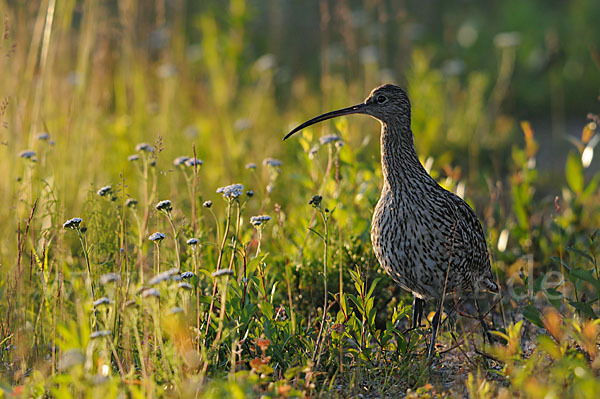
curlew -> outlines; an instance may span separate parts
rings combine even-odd
[[[481,291],[498,292],[498,287],[493,276],[483,229],[475,213],[463,199],[442,187],[429,175],[420,162],[415,149],[411,123],[411,105],[406,92],[398,86],[387,84],[374,89],[363,103],[323,114],[301,124],[286,135],[284,140],[307,126],[335,117],[352,114],[366,114],[381,122],[381,134],[380,138],[383,185],[380,198],[374,210],[371,229],[371,239],[375,255],[383,268],[399,286],[413,294],[412,328],[420,325],[426,299],[433,299],[436,304],[436,312],[432,322],[432,331],[428,354],[429,359],[433,355],[444,299],[447,295],[473,294]]]

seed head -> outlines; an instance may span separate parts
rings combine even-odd
[[[125,203],[125,206],[131,208],[135,209],[138,203],[138,201],[137,200],[132,198],[128,198]]]
[[[274,167],[278,167],[282,166],[283,162],[280,160],[273,158],[265,158],[263,161],[263,165],[268,166]]]
[[[222,194],[224,198],[229,200],[231,199],[235,199],[242,195],[244,187],[242,184],[233,184],[231,185],[218,188],[216,192],[218,193],[222,193]]]
[[[321,137],[319,140],[321,145],[326,145],[328,144],[337,142],[341,140],[341,137],[337,135],[331,134],[330,135],[326,135]]]
[[[203,205],[206,208],[211,208],[213,203],[211,202],[213,201],[208,200],[204,202]]]
[[[253,197],[254,195],[254,191],[250,190],[248,190],[247,192],[246,190],[246,195],[249,197]]]
[[[120,280],[120,275],[116,273],[106,273],[101,276],[99,281],[101,285],[105,285],[110,283],[117,282]]]
[[[190,271],[186,271],[186,272],[181,273],[181,278],[184,279],[190,279],[196,275],[194,273]]]
[[[172,207],[171,202],[170,200],[165,200],[161,201],[155,205],[155,209],[159,211],[170,212],[172,211]]]
[[[184,282],[180,282],[177,286],[177,288],[185,290],[192,290],[193,288],[193,287],[190,283]]]
[[[100,196],[106,196],[112,192],[112,188],[109,184],[108,186],[105,186],[98,190],[97,193]]]
[[[164,234],[160,232],[156,232],[151,235],[150,235],[148,239],[153,242],[158,243],[164,239],[166,237],[165,234]]]
[[[259,215],[257,216],[253,216],[250,218],[250,222],[253,226],[257,227],[267,223],[268,221],[272,219],[270,216],[266,215]]]
[[[137,154],[133,154],[127,157],[128,161],[133,162],[139,160],[139,155]]]
[[[194,246],[194,247],[199,244],[199,239],[195,238],[189,238],[186,243],[190,246]]]
[[[81,223],[82,223],[82,219],[78,217],[76,217],[66,221],[63,225],[63,228],[67,228],[74,229],[78,228]]]
[[[140,143],[136,145],[135,150],[139,152],[146,152],[150,153],[154,152],[154,149],[150,144],[146,143]]]
[[[311,205],[316,208],[321,208],[322,196],[318,195],[314,195],[309,202],[309,205]]]

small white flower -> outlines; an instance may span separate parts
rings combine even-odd
[[[35,159],[36,153],[35,151],[31,150],[25,150],[18,153],[19,157],[26,159]]]
[[[174,64],[166,63],[158,66],[157,70],[157,74],[160,78],[165,79],[176,76],[177,74],[177,68]]]
[[[149,240],[157,243],[161,241],[165,238],[166,238],[166,235],[160,232],[156,232],[149,236]]]
[[[216,278],[217,277],[229,275],[233,275],[234,273],[235,272],[231,269],[223,269],[216,271],[213,274],[212,272],[212,277]]]
[[[63,228],[68,228],[73,229],[78,228],[81,223],[82,223],[82,219],[78,217],[76,217],[66,221],[63,225]]]
[[[171,274],[168,273],[170,272],[162,272],[164,273],[160,273],[153,277],[148,283],[150,285],[156,285],[161,283],[162,282],[167,281],[171,279]]]
[[[266,165],[273,167],[278,167],[282,166],[283,162],[280,160],[273,158],[267,158],[263,160],[263,165],[268,166]]]
[[[95,339],[103,337],[107,337],[111,335],[112,334],[110,330],[98,330],[100,331],[95,331],[90,334],[90,339]]]
[[[228,186],[220,187],[216,190],[217,193],[221,193],[226,199],[233,199],[237,198],[242,195],[244,188],[245,187],[241,184],[233,184]]]
[[[321,137],[319,140],[321,145],[326,145],[332,143],[334,143],[341,140],[341,137],[337,135],[331,134],[330,135],[326,135]]]
[[[336,148],[338,148],[338,149],[344,146],[345,144],[346,143],[342,140],[340,140],[335,143]]]
[[[494,38],[494,43],[497,47],[502,48],[514,47],[520,44],[521,40],[521,36],[520,33],[512,31],[514,32],[506,32],[498,33]]]
[[[185,156],[181,156],[174,159],[173,164],[175,166],[184,166],[187,160],[190,159],[189,157]]]
[[[199,132],[195,125],[189,125],[183,129],[183,132],[186,137],[190,139],[194,139],[199,136]]]
[[[132,198],[128,198],[125,203],[126,208],[127,207],[134,208],[137,206],[138,202],[137,200]]]
[[[112,192],[112,188],[109,184],[108,186],[105,186],[98,190],[97,193],[100,196],[106,196],[106,195],[111,193]]]
[[[133,154],[127,157],[128,161],[133,162],[139,160],[139,155],[137,154]]]
[[[194,273],[190,271],[186,271],[186,272],[181,273],[181,278],[184,279],[189,279],[195,276],[195,274]]]
[[[116,273],[106,273],[101,276],[99,281],[101,285],[105,285],[109,283],[118,282],[120,279],[120,275]]]
[[[156,208],[159,212],[160,211],[170,212],[172,209],[171,201],[169,200],[165,200],[158,202],[155,206],[155,210]]]
[[[318,147],[320,146],[315,144],[315,145],[311,147],[308,153],[309,160],[310,159],[314,159],[320,147]]]
[[[208,200],[204,202],[203,205],[206,208],[211,208],[213,203],[211,202],[213,201]]]
[[[103,297],[94,301],[93,304],[94,307],[98,307],[103,305],[107,305],[111,303],[112,302],[109,298],[105,297]]]
[[[241,131],[249,129],[252,127],[252,121],[248,119],[240,118],[241,119],[237,119],[234,123],[234,129],[237,131]]]
[[[259,215],[257,216],[253,216],[250,218],[250,222],[253,226],[257,227],[268,222],[268,221],[272,219],[270,216],[266,215]]]
[[[180,282],[177,286],[177,288],[187,290],[192,290],[193,288],[193,287],[190,283],[184,282]]]
[[[180,275],[180,270],[177,268],[172,268],[165,272],[166,273],[170,276]]]
[[[64,351],[59,362],[61,371],[65,371],[77,365],[84,364],[85,360],[85,355],[78,349],[71,349]]]
[[[195,246],[199,244],[199,239],[195,238],[189,238],[186,243],[191,246]]]
[[[154,288],[150,288],[142,291],[142,297],[144,298],[151,297],[160,298],[160,294],[158,290]]]
[[[139,152],[147,152],[151,153],[154,152],[154,149],[150,144],[146,143],[140,143],[136,145],[135,150]]]
[[[203,161],[197,158],[190,158],[185,161],[185,165],[189,167],[197,166],[201,166],[203,163]]]
[[[245,168],[248,169],[256,169],[257,167],[256,163],[249,163],[245,165]]]
[[[42,132],[37,135],[37,139],[40,140],[44,141],[49,140],[50,136],[51,135],[47,132]]]

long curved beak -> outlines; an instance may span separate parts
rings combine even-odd
[[[360,104],[330,112],[320,115],[305,122],[295,128],[286,135],[283,139],[284,141],[295,133],[309,126],[322,121],[341,116],[345,115],[361,113],[365,113],[364,111],[366,104],[362,103]]]

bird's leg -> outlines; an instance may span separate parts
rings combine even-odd
[[[432,359],[435,348],[436,335],[440,324],[441,315],[442,311],[442,299],[440,299],[437,305],[437,309],[432,321],[432,331],[431,340],[428,353],[428,360]]]
[[[484,343],[488,340],[488,343],[493,344],[494,341],[493,336],[490,332],[484,315],[482,312],[477,299],[475,297],[474,301],[478,316],[478,319],[482,327]]]
[[[419,298],[415,296],[413,296],[412,317],[412,329],[415,329],[421,325],[422,318],[424,310],[424,300]]]

